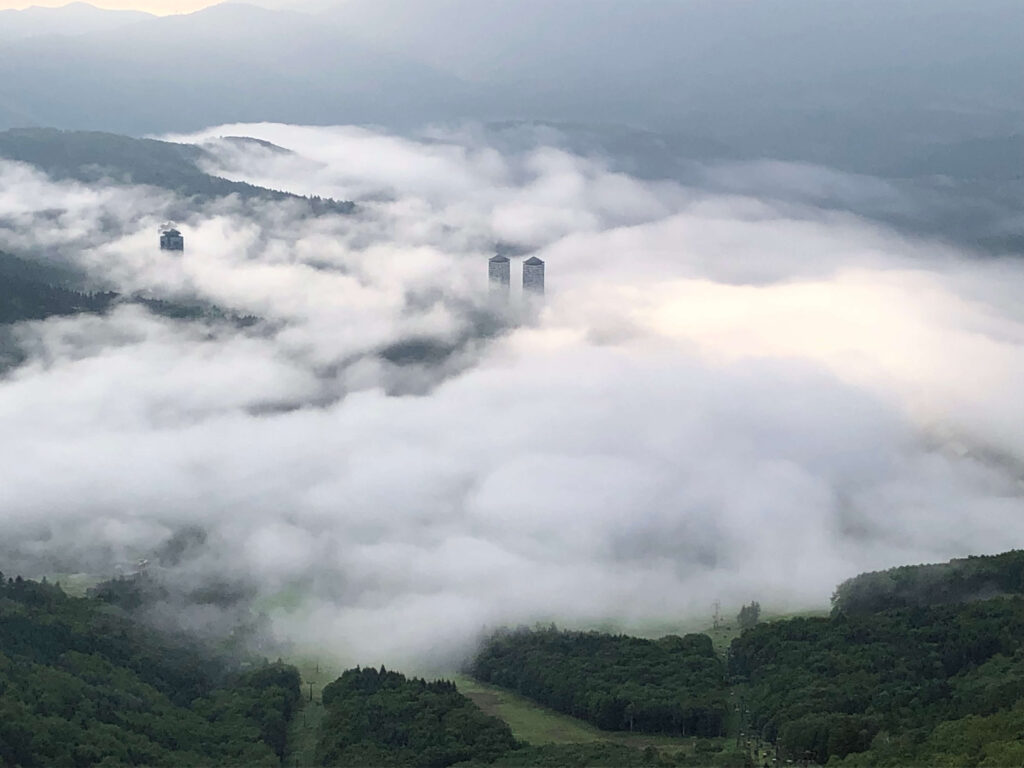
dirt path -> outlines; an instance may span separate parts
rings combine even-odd
[[[315,753],[318,730],[325,713],[322,703],[322,688],[340,675],[340,670],[332,669],[318,663],[314,660],[300,660],[292,662],[299,668],[303,682],[303,707],[293,718],[289,726],[289,730],[286,754],[282,764],[283,768],[308,768],[315,765]]]

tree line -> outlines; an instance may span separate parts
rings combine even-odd
[[[586,720],[602,729],[703,737],[723,736],[728,708],[725,669],[706,635],[669,636],[657,641],[595,632],[567,632],[553,627],[496,632],[484,644],[469,668],[476,679],[513,690],[563,713]]]
[[[1024,551],[1015,550],[992,556],[973,556],[938,564],[903,566],[882,571],[865,573],[844,582],[837,587],[832,597],[833,613],[862,614],[903,607],[957,604],[972,600],[985,599],[1001,595],[1024,594]]]
[[[382,668],[353,668],[324,688],[322,699],[326,712],[320,727],[316,751],[318,764],[326,766],[418,766],[424,768],[443,768],[461,762],[473,760],[486,764],[518,746],[507,724],[482,712],[450,682],[411,678]]]
[[[316,755],[317,764],[334,768],[376,766],[396,768],[586,768],[662,768],[712,765],[727,768],[742,768],[748,764],[742,752],[720,749],[721,744],[704,741],[701,750],[664,752],[652,747],[643,749],[607,742],[532,745],[516,741],[507,723],[483,713],[451,682],[442,680],[430,682],[389,670],[357,667],[348,671],[324,689],[322,701],[327,712],[319,727]]]

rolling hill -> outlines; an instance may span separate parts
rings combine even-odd
[[[155,17],[145,12],[101,9],[84,2],[73,2],[61,7],[55,8],[33,6],[22,10],[0,10],[0,41],[10,41],[40,36],[64,36],[85,34],[116,29]]]
[[[305,202],[311,213],[351,213],[355,207],[351,202],[309,198],[216,177],[201,171],[198,165],[208,154],[203,148],[193,145],[127,137],[108,133],[34,128],[9,130],[0,134],[0,158],[32,164],[55,179],[70,179],[88,183],[102,181],[129,184],[144,184],[166,189],[199,202],[235,194],[243,199],[290,200]],[[234,136],[231,141],[247,141]]]

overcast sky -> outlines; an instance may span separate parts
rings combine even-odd
[[[88,4],[101,8],[113,10],[136,10],[161,15],[189,13],[218,3],[201,0],[123,0],[99,0]],[[0,0],[0,10],[20,10],[32,7],[61,7],[68,4],[65,0],[40,0],[32,2],[21,2],[17,0]],[[273,6],[260,2],[255,4]]]

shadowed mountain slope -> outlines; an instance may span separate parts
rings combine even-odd
[[[88,183],[107,180],[117,183],[150,185],[202,200],[233,195],[246,199],[290,200],[301,201],[309,205],[312,213],[349,213],[355,208],[351,202],[306,198],[241,182],[231,181],[204,173],[197,165],[209,155],[203,147],[96,132],[65,131],[37,128],[33,129],[13,129],[0,134],[0,158],[32,164],[55,179],[70,179]],[[233,142],[245,141],[236,137]]]

